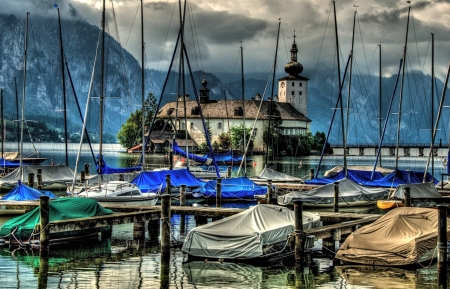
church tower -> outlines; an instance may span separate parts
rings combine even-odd
[[[284,102],[291,103],[292,106],[305,116],[307,116],[308,83],[309,79],[299,75],[303,70],[303,66],[297,62],[297,51],[298,53],[297,45],[295,41],[295,33],[294,35],[294,41],[290,50],[291,54],[291,59],[284,67],[285,71],[288,75],[278,80],[278,102]]]

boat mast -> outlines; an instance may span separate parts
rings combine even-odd
[[[146,151],[145,142],[145,111],[146,113],[145,104],[145,93],[144,88],[145,90],[144,75],[145,71],[144,66],[144,54],[145,50],[144,41],[144,27],[143,8],[144,10],[143,4],[143,0],[140,1],[141,7],[141,79],[142,109],[142,168],[145,169],[145,149]]]
[[[16,109],[16,119],[19,120],[19,106],[18,89],[17,85],[16,76],[14,79],[15,87],[15,91]],[[19,143],[20,135],[20,125],[17,125],[17,150],[19,153],[20,149],[20,141]]]
[[[103,159],[102,152],[103,134],[102,136],[103,130],[103,121],[104,91],[104,80],[105,58],[105,4],[105,0],[103,0],[102,23],[101,22],[102,30],[102,41],[101,68],[101,72],[100,95],[100,126],[99,139],[99,143],[98,178],[98,186],[101,187],[102,173],[102,169]]]
[[[382,82],[381,63],[381,42],[379,45],[379,136],[381,142],[382,134]],[[381,153],[379,159],[380,163],[380,167],[382,166],[381,159]]]
[[[433,123],[434,119],[434,72],[434,33],[431,33],[432,41],[432,49],[431,78],[431,141],[432,139],[431,146],[431,154],[432,171],[431,173],[433,178],[434,176],[434,146],[433,135],[434,127]]]
[[[241,73],[242,93],[243,113],[243,161],[242,159],[244,166],[244,176],[246,176],[246,152],[245,148],[246,142],[246,136],[245,117],[245,102],[244,83],[244,72],[243,57],[243,53],[242,40],[241,43],[241,47],[240,45],[241,55]]]
[[[29,12],[27,12],[26,19],[25,33],[24,46],[24,68],[23,85],[22,104],[22,108],[21,110],[22,114],[20,124],[21,122],[21,127],[20,148],[20,161],[21,179],[23,182],[23,169],[22,165],[23,145],[23,135],[25,118],[24,115],[26,88],[26,82],[27,60],[28,38],[28,26]]]
[[[343,106],[342,99],[342,84],[340,72],[340,64],[339,49],[338,32],[337,25],[336,10],[335,1],[333,1],[334,10],[335,30],[336,43],[337,57],[338,77],[339,83],[339,96],[341,120],[341,127],[343,146],[344,169],[345,176],[347,176],[347,163],[346,154],[347,156],[346,147],[345,129],[344,126]]]
[[[271,94],[272,96],[270,101],[269,112],[268,136],[268,137],[270,133],[270,139],[273,139],[273,135],[271,131],[272,115],[273,106],[274,88],[275,77],[276,71],[277,53],[278,49],[279,35],[280,31],[281,21],[279,21],[277,36],[276,47],[274,62],[273,72],[272,83],[272,90]],[[265,163],[267,166],[268,162],[268,152],[269,150],[267,149]],[[273,147],[273,143],[272,146],[272,153],[274,153]],[[295,41],[295,30],[294,32],[294,43]],[[267,140],[269,144],[269,138]],[[267,146],[268,149],[268,143]]]
[[[395,153],[396,159],[395,168],[397,171],[398,167],[398,161],[399,157],[398,153],[399,151],[400,131],[401,118],[402,110],[401,112],[402,106],[402,102],[404,86],[404,77],[405,71],[406,61],[407,43],[408,39],[409,21],[411,6],[409,6],[408,10],[407,25],[405,41],[403,56],[402,77],[400,94],[399,105],[399,109],[397,127],[396,151],[396,155]]]
[[[355,25],[357,11],[355,11],[354,14],[353,25],[352,40],[350,54],[350,62],[349,73],[348,92],[347,102],[346,117],[346,126],[347,130],[345,134],[346,138],[348,137],[349,120],[350,106],[351,89],[352,75],[353,58],[354,46]],[[358,6],[354,5],[357,9]]]
[[[60,48],[61,65],[62,81],[63,100],[64,110],[64,121],[65,143],[65,163],[67,167],[68,165],[68,142],[67,121],[67,117],[66,96],[65,78],[64,65],[64,54],[63,45],[62,30],[61,26],[60,11],[57,7],[58,15],[59,28]]]

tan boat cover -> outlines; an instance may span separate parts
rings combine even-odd
[[[346,239],[336,254],[336,258],[349,262],[369,265],[398,266],[411,265],[423,260],[426,254],[437,256],[437,252],[433,252],[437,245],[438,210],[428,208],[406,207],[400,207],[392,210],[370,225],[365,226],[354,232]],[[446,236],[450,237],[449,232]]]

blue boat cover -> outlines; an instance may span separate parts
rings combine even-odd
[[[8,161],[3,158],[0,158],[0,167],[18,167],[20,166],[20,162],[18,163]],[[25,165],[27,164],[22,164]]]
[[[259,195],[267,193],[267,187],[258,185],[246,177],[238,177],[232,178],[222,179],[222,186],[221,195],[222,199],[255,199],[254,195]],[[216,198],[216,180],[211,180],[206,183],[202,186],[192,191],[195,194],[200,193],[206,198]]]
[[[405,184],[423,183],[424,173],[423,171],[419,171],[401,170],[397,169],[382,178],[378,179],[365,183],[366,186],[370,186],[390,188],[394,188],[400,185]],[[427,172],[425,182],[432,182],[436,186],[439,181],[433,178],[431,174]]]
[[[240,164],[240,163],[243,159],[243,156],[236,156],[231,149],[230,151],[229,151],[225,153],[215,153],[214,156],[216,163],[224,163],[229,164],[233,163]],[[204,156],[207,158],[213,159],[211,158],[213,158],[210,152],[209,152]],[[247,163],[252,161],[252,159],[246,158],[246,161]]]
[[[348,169],[347,172],[347,178],[345,174],[344,170],[343,170],[336,174],[330,177],[311,179],[313,180],[304,180],[304,184],[320,185],[324,185],[336,182],[346,178],[350,180],[358,184],[364,185],[370,181],[372,175],[372,171],[358,170],[352,170]],[[373,179],[380,179],[384,177],[382,173],[375,171]]]
[[[175,170],[147,171],[143,171],[130,182],[140,187],[139,188],[143,193],[152,192],[156,193],[161,192],[166,188],[166,175],[170,175],[171,185],[175,187],[178,187],[183,184],[187,187],[193,187],[198,188],[206,183],[198,179],[187,169],[177,169]]]
[[[141,168],[143,167],[139,166],[124,168],[119,168],[109,167],[105,162],[103,158],[102,156],[102,162],[101,173],[102,175],[113,174],[129,173],[130,172],[140,171],[143,169]],[[99,173],[99,165],[98,167],[100,155],[97,155],[97,161],[96,165],[97,173]]]
[[[27,201],[32,200],[39,200],[40,196],[45,195],[51,198],[52,199],[56,199],[57,197],[52,192],[48,191],[41,191],[30,187],[24,184],[19,180],[17,186],[14,187],[11,191],[1,198],[1,200]]]
[[[200,163],[205,164],[210,164],[212,160],[211,158],[204,157],[198,156],[194,154],[188,153],[188,154],[183,150],[180,148],[179,147],[175,140],[173,142],[173,151],[175,154],[183,156]]]
[[[374,172],[373,178],[371,181],[372,171],[356,170],[347,170],[347,178],[358,184],[371,187],[394,188],[402,184],[422,183],[423,181],[424,172],[418,171],[403,170],[397,169],[385,176],[380,172]],[[320,178],[309,180],[304,180],[305,184],[325,185],[344,179],[345,175],[343,170],[332,177]],[[426,178],[426,182],[432,182],[436,185],[439,182],[434,178],[432,178],[431,174],[427,172]]]

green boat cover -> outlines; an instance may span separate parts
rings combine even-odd
[[[97,216],[108,215],[114,212],[101,206],[96,200],[88,198],[68,198],[61,198],[50,201],[49,206],[49,216],[50,222],[54,221]],[[23,215],[11,219],[4,224],[0,229],[0,238],[4,238],[10,234],[13,233],[17,239],[25,240],[31,237],[33,233],[35,225],[40,223],[40,207],[38,207],[33,210]]]

